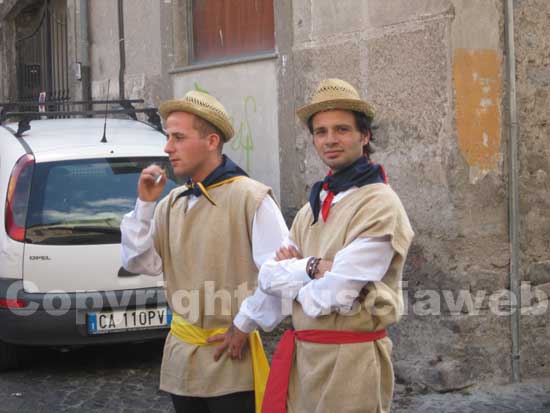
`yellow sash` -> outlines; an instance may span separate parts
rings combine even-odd
[[[249,345],[251,353],[253,372],[256,409],[256,413],[261,413],[262,402],[269,373],[269,366],[258,330],[249,334]],[[207,342],[207,338],[220,334],[224,334],[228,328],[203,329],[191,324],[175,313],[173,313],[170,329],[172,335],[173,335],[182,341],[192,345],[204,346],[205,345],[213,345],[220,344],[217,342],[211,343]]]

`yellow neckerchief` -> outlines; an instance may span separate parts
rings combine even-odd
[[[258,330],[249,334],[249,345],[251,353],[254,381],[254,385],[256,409],[256,413],[261,413],[261,409],[266,385],[269,372],[269,366]],[[192,345],[202,346],[219,344],[219,342],[208,343],[207,338],[220,334],[224,334],[228,328],[203,329],[191,324],[175,313],[173,313],[170,329],[170,333],[182,341]]]
[[[190,189],[194,188],[195,185],[199,188],[201,193],[206,197],[209,202],[216,206],[215,202],[210,195],[208,191],[209,190],[237,180],[243,178],[244,176],[243,175],[239,175],[213,184],[206,187],[200,182],[193,183],[189,184],[186,186]]]

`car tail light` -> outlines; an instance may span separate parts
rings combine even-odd
[[[25,224],[31,184],[34,162],[34,158],[31,154],[26,154],[19,159],[15,165],[11,174],[8,189],[5,211],[5,224],[8,235],[13,239],[17,241],[24,241],[25,237]]]
[[[0,308],[22,308],[26,307],[26,303],[24,300],[18,299],[0,299]]]

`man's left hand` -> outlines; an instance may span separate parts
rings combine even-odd
[[[242,359],[244,349],[248,341],[248,334],[241,331],[232,324],[228,329],[226,333],[213,336],[207,339],[208,343],[222,341],[222,343],[218,346],[214,355],[214,360],[218,361],[224,352],[228,349],[229,355],[232,359]]]
[[[302,259],[303,257],[299,250],[295,247],[291,245],[292,246],[284,247],[286,246],[281,246],[275,253],[275,261],[282,261],[288,259],[296,258],[298,259]]]

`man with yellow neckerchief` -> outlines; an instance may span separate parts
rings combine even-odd
[[[230,119],[224,107],[213,96],[193,90],[181,99],[166,102],[159,107],[168,135],[165,151],[168,155],[175,175],[189,178],[186,184],[174,189],[156,205],[166,183],[166,176],[159,166],[152,165],[142,171],[138,185],[138,198],[135,209],[124,217],[122,224],[122,259],[125,269],[136,273],[157,274],[163,271],[168,302],[173,314],[171,328],[165,344],[161,372],[160,389],[170,393],[177,412],[245,412],[260,411],[265,384],[269,369],[257,329],[271,330],[282,320],[281,300],[257,290],[238,305],[237,301],[247,295],[248,290],[257,284],[258,267],[273,256],[273,252],[287,237],[288,231],[270,188],[252,179],[222,152],[222,147],[234,134]]]

